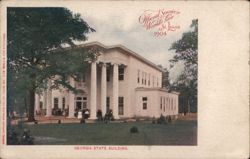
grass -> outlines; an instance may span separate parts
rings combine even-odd
[[[32,135],[35,139],[35,144],[40,145],[102,145],[197,145],[197,121],[188,121],[180,120],[170,124],[153,124],[149,122],[145,122],[139,121],[140,122],[117,123],[111,123],[107,124],[103,123],[94,123],[82,124],[78,123],[62,124],[48,124],[26,125],[25,127],[29,129]],[[130,133],[130,129],[134,126],[138,127],[139,133]]]

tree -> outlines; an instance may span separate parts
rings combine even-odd
[[[157,66],[160,67],[162,70],[163,71],[162,76],[162,86],[168,89],[170,89],[170,83],[169,76],[169,72],[167,68],[164,68],[160,65]]]
[[[183,33],[182,38],[171,45],[170,50],[174,50],[175,55],[174,55],[173,59],[170,60],[171,64],[171,68],[172,67],[178,62],[183,62],[184,66],[184,70],[171,87],[173,89],[180,92],[180,105],[182,105],[183,109],[184,112],[197,111],[197,84],[198,62],[198,19],[195,19],[190,26],[190,31]]]
[[[79,48],[75,45],[75,41],[83,41],[87,40],[86,34],[95,31],[81,18],[80,14],[74,14],[69,10],[65,8],[11,8],[13,7],[7,9],[7,25],[8,33],[7,37],[8,57],[8,67],[9,71],[8,78],[8,91],[12,94],[9,101],[14,101],[7,104],[11,106],[10,107],[21,102],[20,99],[29,99],[28,105],[28,121],[34,121],[34,103],[35,93],[47,88],[47,80],[53,79],[53,85],[50,89],[62,86],[68,88],[73,91],[77,90],[70,86],[68,81],[68,77],[72,77],[76,80],[80,79],[84,73],[88,65],[88,61],[94,60],[97,55],[90,50]]]

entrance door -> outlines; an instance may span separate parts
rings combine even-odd
[[[76,109],[80,110],[87,109],[87,97],[82,96],[78,96],[77,98],[76,96],[75,107]]]

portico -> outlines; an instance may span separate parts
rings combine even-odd
[[[36,106],[36,110],[40,109],[45,111],[47,117],[55,115],[52,113],[54,109],[59,109],[69,118],[76,118],[76,111],[88,110],[90,113],[89,119],[97,119],[97,112],[101,112],[103,117],[110,109],[115,119],[139,116],[160,116],[164,110],[164,114],[178,114],[178,109],[176,108],[168,111],[168,108],[177,107],[179,106],[172,103],[178,103],[178,93],[170,93],[162,87],[161,83],[162,77],[162,72],[160,68],[151,62],[121,45],[109,46],[109,47],[97,42],[92,42],[81,47],[91,47],[93,46],[102,48],[102,51],[96,61],[89,62],[89,66],[82,81],[76,81],[72,78],[68,79],[71,86],[76,88],[82,90],[82,93],[76,94],[64,88],[56,90],[46,89],[39,100],[43,103],[41,108]],[[168,106],[170,103],[163,109],[160,103],[163,97],[167,99],[171,97],[172,107]],[[48,88],[52,85],[53,79],[48,82]],[[146,88],[144,89],[138,89],[139,88]]]

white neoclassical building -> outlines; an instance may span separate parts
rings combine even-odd
[[[96,119],[98,109],[104,115],[107,111],[111,109],[115,119],[123,118],[142,117],[159,117],[161,114],[165,116],[170,115],[178,115],[178,92],[168,92],[166,89],[162,88],[162,71],[158,66],[136,53],[121,45],[106,46],[98,42],[92,42],[79,46],[82,47],[96,47],[102,50],[96,62],[91,63],[84,80],[80,82],[77,82],[70,78],[70,84],[83,91],[84,93],[75,94],[65,89],[52,90],[48,90],[43,93],[43,95],[36,95],[36,104],[35,108],[36,112],[44,111],[46,116],[52,116],[52,110],[58,109],[63,110],[67,110],[67,116],[70,118],[74,118],[75,110],[79,110],[88,109],[90,112],[90,119]],[[51,85],[51,81],[47,84]]]

